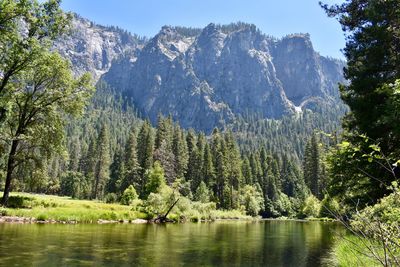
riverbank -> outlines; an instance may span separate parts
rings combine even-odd
[[[111,204],[93,200],[79,200],[68,197],[23,193],[13,193],[10,198],[9,207],[0,207],[0,223],[61,223],[65,224],[86,223],[97,223],[101,224],[108,223],[147,223],[152,221],[150,216],[136,207],[118,204]],[[208,210],[196,216],[177,214],[171,212],[169,218],[176,222],[183,221],[201,221],[226,220],[253,220],[254,218],[245,215],[239,211],[235,210],[230,211],[216,210]]]
[[[348,267],[359,266],[368,266],[372,267],[377,266],[382,266],[378,260],[374,259],[372,253],[366,246],[366,244],[370,244],[371,241],[365,240],[349,234],[342,236],[337,236],[334,245],[332,249],[331,256],[328,264],[334,266]],[[378,253],[381,255],[383,251],[379,251],[379,245],[375,249],[374,253]]]

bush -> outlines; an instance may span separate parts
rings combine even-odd
[[[319,217],[322,217],[335,218],[335,217],[340,215],[341,213],[339,203],[333,198],[327,195],[325,195],[325,196],[320,205],[321,205],[320,210]]]
[[[0,208],[0,216],[7,216],[7,210],[4,208]]]
[[[138,193],[137,195],[135,188],[132,186],[134,185],[130,185],[124,192],[121,197],[121,204],[126,205],[131,205],[134,201],[138,199]]]
[[[107,203],[116,203],[118,199],[118,196],[114,193],[109,193],[105,195],[104,200]]]
[[[10,208],[31,208],[32,206],[32,204],[33,198],[22,196],[10,196],[8,200],[7,206]]]
[[[257,187],[249,185],[245,185],[241,190],[239,198],[240,200],[240,204],[245,207],[246,214],[250,215],[251,216],[257,216],[264,205],[264,199],[262,195],[261,189],[258,189]]]
[[[150,218],[154,218],[157,215],[164,211],[165,202],[161,194],[157,193],[150,193],[150,194],[145,202],[145,212],[150,215],[149,216]]]
[[[367,207],[360,211],[356,211],[354,216],[350,223],[344,222],[347,228],[351,230],[360,245],[356,248],[352,247],[351,251],[352,253],[359,252],[366,258],[382,265],[389,266],[398,266],[400,258],[400,252],[399,248],[400,240],[400,189],[398,186],[397,182],[393,182],[392,186],[388,189],[393,191],[393,192],[379,200],[377,204]]]
[[[45,214],[39,214],[36,219],[38,220],[36,221],[46,221],[48,218],[49,217]]]
[[[318,217],[320,213],[321,208],[321,204],[320,202],[315,196],[311,195],[305,199],[302,210],[302,215],[305,217]]]
[[[166,182],[165,181],[164,175],[164,171],[161,165],[157,160],[154,164],[153,168],[147,170],[145,176],[146,176],[146,180],[147,182],[145,186],[146,196],[147,196],[151,193],[157,193],[161,188],[165,186]]]
[[[274,204],[280,216],[290,217],[294,217],[296,215],[292,205],[292,198],[283,193],[280,193],[279,196],[278,200]]]

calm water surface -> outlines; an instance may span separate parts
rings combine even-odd
[[[279,221],[262,221],[260,222],[236,222],[194,223],[159,225],[76,225],[0,224],[0,266],[297,266],[322,266],[324,259],[328,258],[334,235],[341,227],[334,223]]]

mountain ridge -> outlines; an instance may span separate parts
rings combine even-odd
[[[214,128],[234,121],[237,116],[249,111],[260,114],[266,118],[276,118],[300,112],[305,108],[309,108],[321,101],[336,105],[341,103],[337,86],[338,82],[344,82],[342,71],[345,63],[339,60],[321,56],[313,47],[309,34],[291,34],[279,39],[263,34],[254,24],[240,23],[221,25],[211,23],[202,29],[177,26],[164,26],[153,38],[145,39],[111,27],[98,26],[82,18],[75,17],[73,24],[74,31],[73,35],[57,43],[55,47],[72,62],[76,73],[90,71],[96,79],[104,82],[125,96],[130,98],[140,113],[155,123],[159,113],[170,115],[185,128],[193,128],[209,132]]]

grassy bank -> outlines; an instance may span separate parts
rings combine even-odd
[[[49,195],[41,195],[25,193],[12,193],[9,202],[10,207],[4,208],[0,207],[0,215],[5,216],[10,216],[30,218],[34,218],[41,221],[76,222],[81,223],[95,223],[101,220],[114,221],[132,221],[136,219],[148,219],[149,215],[147,213],[140,211],[140,208],[118,204],[109,204],[93,200],[79,200],[68,197],[64,197]],[[230,211],[214,210],[210,210],[201,212],[189,210],[185,213],[179,212],[172,212],[168,217],[176,221],[185,220],[193,221],[225,219],[253,219],[245,215],[239,211],[234,210]]]
[[[331,261],[332,265],[344,267],[363,266],[367,266],[371,267],[378,266],[382,266],[378,261],[374,259],[371,252],[367,249],[366,244],[370,245],[371,241],[359,238],[350,234],[343,237],[338,237],[332,252],[332,259]],[[376,247],[376,253],[382,254],[383,251],[380,251],[378,244]]]
[[[13,193],[11,195],[9,208],[1,208],[2,215],[21,217],[34,218],[40,220],[73,221],[87,223],[97,222],[99,220],[127,220],[142,219],[146,218],[146,214],[132,210],[132,207],[116,204],[108,204],[96,201],[84,200],[76,200],[69,197],[63,197],[48,195],[39,195],[24,193]]]

